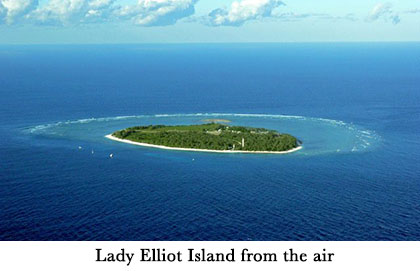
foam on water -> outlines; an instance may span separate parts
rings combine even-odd
[[[195,114],[172,114],[140,115],[94,118],[64,121],[50,124],[44,124],[26,129],[29,134],[48,137],[69,139],[87,141],[103,141],[109,144],[119,144],[115,142],[111,143],[103,139],[105,135],[117,130],[136,125],[163,124],[169,125],[186,124],[194,124],[201,123],[204,118],[229,118],[231,121],[230,125],[236,125],[260,127],[277,130],[277,131],[291,134],[303,141],[303,149],[296,154],[311,155],[329,153],[340,153],[365,151],[378,145],[380,138],[374,131],[368,130],[353,124],[348,123],[338,120],[300,116],[263,114],[207,113],[197,113]]]

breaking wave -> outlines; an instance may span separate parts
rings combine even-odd
[[[380,136],[374,131],[366,129],[356,125],[338,120],[300,116],[288,115],[262,114],[222,113],[197,113],[193,114],[172,114],[138,115],[94,118],[89,118],[77,120],[71,120],[39,125],[25,129],[26,132],[34,135],[84,140],[103,140],[104,135],[113,131],[127,127],[142,124],[148,125],[157,123],[172,125],[178,124],[195,123],[199,122],[204,118],[228,118],[232,121],[232,125],[257,126],[278,130],[280,132],[286,132],[294,135],[303,141],[304,149],[298,153],[307,155],[312,154],[318,154],[336,152],[336,153],[365,151],[374,147],[380,140]]]

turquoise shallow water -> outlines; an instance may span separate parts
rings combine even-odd
[[[420,45],[416,43],[352,44],[239,44],[71,46],[0,46],[0,240],[420,240]],[[128,126],[150,124],[193,124],[207,118],[224,118],[232,121],[232,125],[263,127],[293,134],[303,141],[303,150],[287,155],[224,154],[171,151],[124,144],[106,139],[105,135]]]
[[[366,151],[376,147],[380,144],[380,136],[373,131],[360,127],[356,125],[336,120],[298,116],[260,114],[201,113],[194,114],[166,114],[94,118],[78,120],[73,120],[35,126],[27,128],[24,132],[34,135],[42,136],[51,138],[75,140],[90,142],[100,142],[104,144],[110,144],[103,136],[118,130],[134,126],[157,124],[172,125],[181,125],[200,124],[207,118],[224,118],[231,121],[230,125],[257,127],[261,127],[276,130],[283,133],[289,133],[295,136],[304,142],[304,148],[297,153],[300,155],[316,155],[318,154],[356,152]],[[139,147],[139,151],[145,148]],[[116,146],[119,144],[111,143]]]

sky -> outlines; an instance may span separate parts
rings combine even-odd
[[[396,1],[360,0],[344,1],[330,0],[172,0],[0,0],[0,44],[68,44],[137,43],[254,42],[369,42],[392,41],[420,41],[420,0],[400,0]]]

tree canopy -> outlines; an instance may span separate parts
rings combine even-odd
[[[236,126],[228,126],[223,124],[211,123],[197,125],[183,125],[175,126],[155,125],[131,127],[126,129],[114,132],[112,135],[118,138],[143,143],[173,147],[200,149],[223,150],[250,151],[286,151],[297,147],[301,143],[294,136],[287,134],[283,134],[273,130],[268,130],[264,128],[259,128]]]

